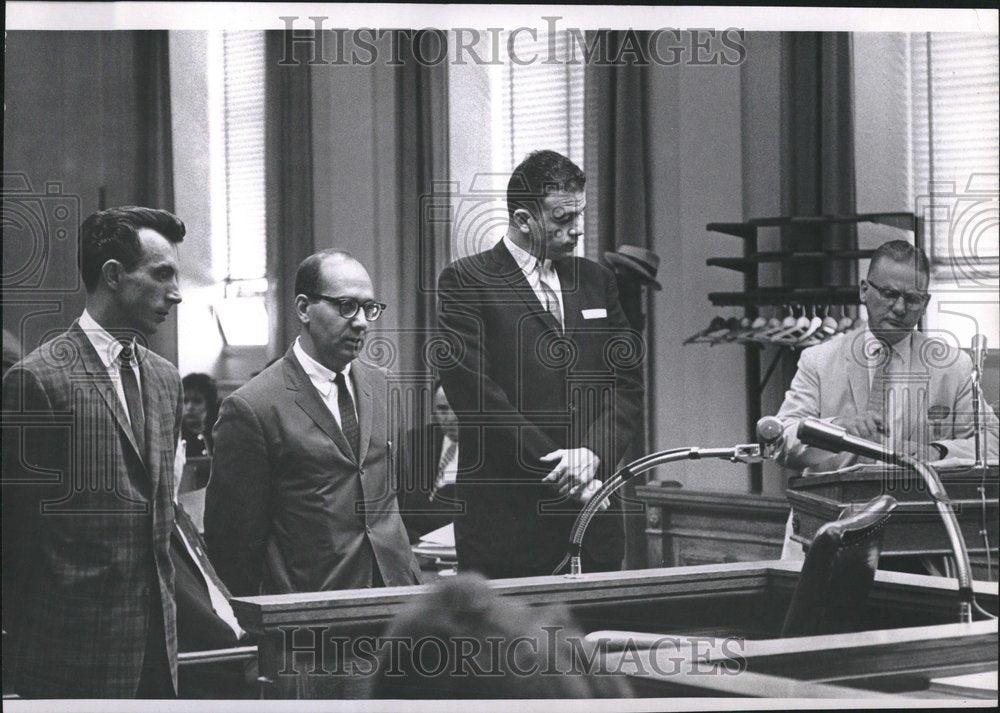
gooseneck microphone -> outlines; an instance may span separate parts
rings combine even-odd
[[[836,453],[841,452],[847,452],[874,460],[895,464],[900,464],[900,457],[883,445],[854,436],[849,435],[845,429],[817,419],[807,418],[799,423],[797,434],[799,440],[806,444]]]
[[[959,595],[959,621],[972,622],[972,609],[977,608],[972,587],[972,575],[967,547],[956,516],[939,476],[934,468],[921,461],[904,454],[898,454],[877,443],[847,434],[846,430],[817,419],[809,418],[800,422],[797,432],[799,440],[806,444],[832,452],[845,452],[905,467],[914,471],[922,478],[936,507],[949,540],[956,566]]]
[[[975,457],[975,469],[984,468],[987,460],[986,447],[986,437],[983,427],[985,409],[983,408],[982,391],[982,375],[987,343],[986,335],[977,334],[972,337],[971,346],[973,365],[972,379],[973,397],[972,397]]]
[[[971,346],[972,358],[975,369],[977,373],[981,373],[983,369],[985,355],[987,350],[987,339],[985,335],[981,334],[977,334],[972,337]]]
[[[784,426],[781,420],[774,416],[765,416],[758,420],[756,430],[760,444],[764,447],[771,446],[781,439],[784,430]]]

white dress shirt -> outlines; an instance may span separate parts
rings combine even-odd
[[[437,475],[437,480],[435,484],[435,490],[448,485],[455,485],[457,478],[458,452],[458,443],[452,439],[448,435],[444,435],[442,439],[442,446],[441,450],[442,454],[447,454],[450,446],[454,444],[455,448],[450,458],[447,462],[443,463],[443,467]]]
[[[293,345],[293,351],[307,375],[336,421],[338,425],[342,427],[340,409],[338,401],[339,389],[335,382],[337,373],[324,366],[307,354],[300,344],[301,337],[297,337]],[[350,361],[343,370],[348,391],[356,407],[357,402],[350,374],[351,364]]]
[[[100,360],[113,384],[120,402],[127,416],[131,419],[120,374],[120,366],[118,358],[123,348],[121,343],[96,322],[86,309],[78,320],[79,325],[96,351]],[[132,368],[141,392],[142,386],[140,372],[137,362],[133,361]],[[135,346],[133,341],[133,354],[135,351]]]
[[[565,318],[563,300],[560,280],[549,259],[540,260],[516,244],[505,235],[503,239],[505,245],[518,265],[542,306],[547,306],[547,300],[540,283],[542,279],[553,291],[557,299],[561,325],[565,323]]]

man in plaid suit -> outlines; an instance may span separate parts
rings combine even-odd
[[[176,368],[141,344],[181,299],[178,287],[177,245],[185,235],[184,223],[166,211],[126,206],[95,213],[85,220],[80,230],[80,269],[87,291],[86,309],[67,331],[51,339],[10,369],[3,381],[3,627],[9,636],[4,663],[17,693],[24,697],[167,698],[176,696],[176,644],[174,572],[168,551],[173,522],[174,462],[182,410],[182,387]]]

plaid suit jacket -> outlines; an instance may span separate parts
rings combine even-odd
[[[147,632],[152,617],[163,617],[168,659],[176,688],[176,643],[174,572],[168,552],[173,521],[174,457],[180,427],[182,389],[178,373],[170,363],[142,347],[137,348],[146,421],[146,453],[139,454],[126,416],[105,369],[84,331],[75,322],[69,330],[38,348],[10,370],[3,380],[3,546],[3,624],[11,640],[4,663],[17,691],[32,696],[108,698],[134,696],[141,673]]]

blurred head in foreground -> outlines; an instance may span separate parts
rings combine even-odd
[[[564,607],[530,608],[497,594],[479,574],[462,574],[446,579],[395,617],[384,635],[399,645],[381,647],[378,670],[372,678],[371,697],[382,699],[625,698],[631,694],[625,677],[601,671],[599,665],[588,666],[586,662],[600,661]]]

